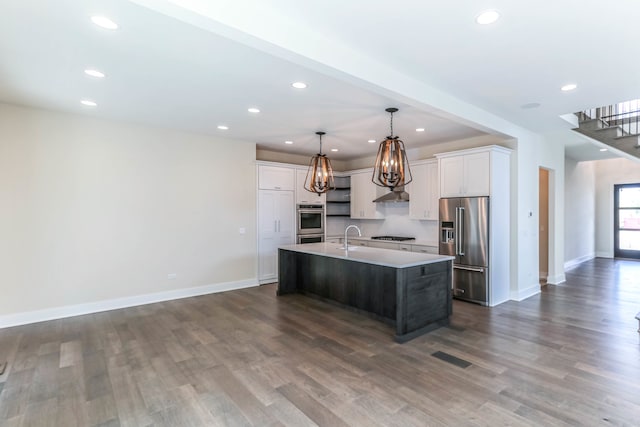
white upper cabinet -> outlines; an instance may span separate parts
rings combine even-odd
[[[258,177],[259,189],[293,191],[295,184],[295,169],[291,168],[275,166],[259,165],[258,168]]]
[[[452,155],[445,153],[446,157],[442,157],[438,153],[440,176],[440,197],[465,197],[486,196],[490,196],[490,182],[491,154],[489,151]]]
[[[372,201],[385,194],[388,190],[383,187],[379,187],[371,181],[372,171],[355,173],[351,175],[351,198],[350,202],[351,212],[351,218],[358,219],[383,219],[385,215],[381,212],[379,204]]]
[[[409,216],[411,219],[426,220],[438,220],[439,198],[439,188],[438,184],[439,180],[438,167],[437,161],[434,160],[429,162],[411,165],[411,171],[413,179],[412,182],[406,185],[405,189],[409,194],[410,201],[409,204]]]
[[[326,199],[326,194],[317,195],[319,194],[308,192],[304,187],[305,182],[307,174],[307,170],[298,169],[296,172],[296,204],[324,204]]]

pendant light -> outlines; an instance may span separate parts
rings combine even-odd
[[[319,153],[311,158],[304,186],[305,190],[315,193],[319,195],[335,188],[333,172],[330,160],[322,152],[322,137],[326,133],[319,131],[315,133],[319,136],[320,144]]]
[[[397,112],[398,108],[388,108],[384,111],[390,113],[390,136],[380,143],[373,171],[372,180],[377,186],[387,187],[393,191],[395,187],[401,187],[412,181],[412,177],[403,142],[398,137],[393,135],[393,113]]]

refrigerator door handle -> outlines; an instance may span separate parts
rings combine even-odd
[[[485,269],[481,267],[471,267],[456,265],[452,268],[462,270],[475,272],[482,273],[486,270]]]
[[[455,252],[455,256],[459,255],[459,207],[456,207],[455,210],[454,234]]]
[[[459,255],[464,256],[465,256],[465,252],[463,250],[465,247],[464,235],[465,231],[465,209],[464,207],[460,207],[459,224],[459,238],[460,244]]]

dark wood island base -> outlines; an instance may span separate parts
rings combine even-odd
[[[427,261],[423,264],[404,267],[396,267],[374,264],[358,259],[321,255],[280,248],[279,253],[279,279],[277,295],[283,295],[291,293],[303,293],[336,302],[343,306],[368,313],[379,319],[395,326],[395,342],[403,343],[425,333],[442,326],[448,325],[452,309],[452,261],[448,259]],[[384,249],[365,248],[367,250],[388,251]]]

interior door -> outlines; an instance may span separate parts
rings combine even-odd
[[[614,256],[622,258],[631,258],[640,259],[640,183],[634,184],[626,184],[614,185]]]

